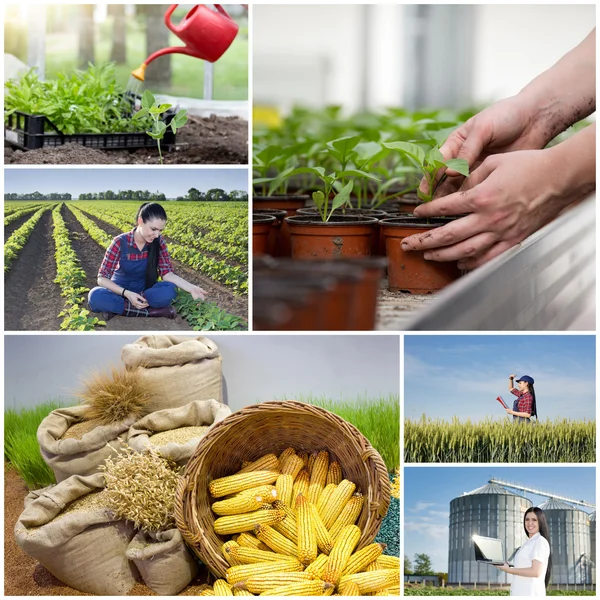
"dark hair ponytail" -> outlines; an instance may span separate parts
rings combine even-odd
[[[536,396],[535,394],[534,385],[532,384],[528,384],[529,390],[532,396],[532,410],[531,417],[535,416],[538,421],[539,419],[537,412]]]
[[[160,238],[156,238],[149,246],[148,251],[148,258],[145,279],[145,283],[146,289],[153,287],[156,283],[158,278],[158,260],[160,248]],[[157,219],[167,221],[167,216],[165,210],[160,204],[147,202],[140,206],[136,216],[136,226],[140,216],[145,224],[148,220]]]
[[[546,539],[550,549],[545,577],[545,586],[547,587],[550,581],[552,566],[552,556],[550,534],[549,527],[543,510],[537,507],[530,507],[524,514],[523,526],[527,537],[529,537],[529,534],[525,525],[525,520],[528,513],[534,512],[538,520],[539,529],[540,535]]]

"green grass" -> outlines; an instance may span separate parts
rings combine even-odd
[[[404,586],[404,596],[476,596],[510,596],[510,590],[508,587],[501,589],[495,588],[485,589],[446,588],[427,586]],[[567,590],[547,590],[547,596],[596,596],[595,591],[589,590],[579,590],[575,591]]]
[[[373,398],[359,396],[354,399],[342,400],[338,401],[328,398],[311,396],[296,398],[296,400],[321,407],[341,417],[355,426],[369,441],[382,457],[389,472],[395,471],[400,466],[400,446],[399,442],[400,422],[400,403],[398,395],[390,395],[386,397]]]
[[[50,412],[64,405],[59,402],[49,401],[30,408],[18,411],[10,409],[4,411],[4,455],[5,461],[15,468],[29,489],[38,489],[56,482],[53,472],[46,464],[42,458],[36,434],[40,423]]]

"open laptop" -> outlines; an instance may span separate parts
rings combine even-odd
[[[477,535],[473,535],[472,538],[474,544],[475,556],[476,561],[494,565],[502,565],[506,562],[508,562],[509,566],[515,566],[505,559],[503,545],[501,540],[497,538],[491,538]]]

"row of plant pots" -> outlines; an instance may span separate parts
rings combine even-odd
[[[285,258],[262,257],[254,259],[253,287],[253,326],[255,330],[306,330],[329,331],[370,330],[375,328],[378,295],[385,273],[386,259],[381,257],[343,258],[315,262],[301,261]]]

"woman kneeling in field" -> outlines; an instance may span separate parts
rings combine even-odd
[[[89,291],[88,302],[91,311],[105,313],[105,321],[116,315],[139,317],[159,317],[174,318],[177,314],[171,304],[175,297],[177,287],[190,293],[194,299],[204,300],[206,293],[203,289],[188,282],[174,273],[169,254],[161,234],[166,224],[167,216],[163,207],[157,203],[145,203],[139,209],[136,217],[137,225],[132,231],[121,234],[114,238],[105,255],[98,274],[98,286]],[[159,275],[163,281],[158,281]]]

